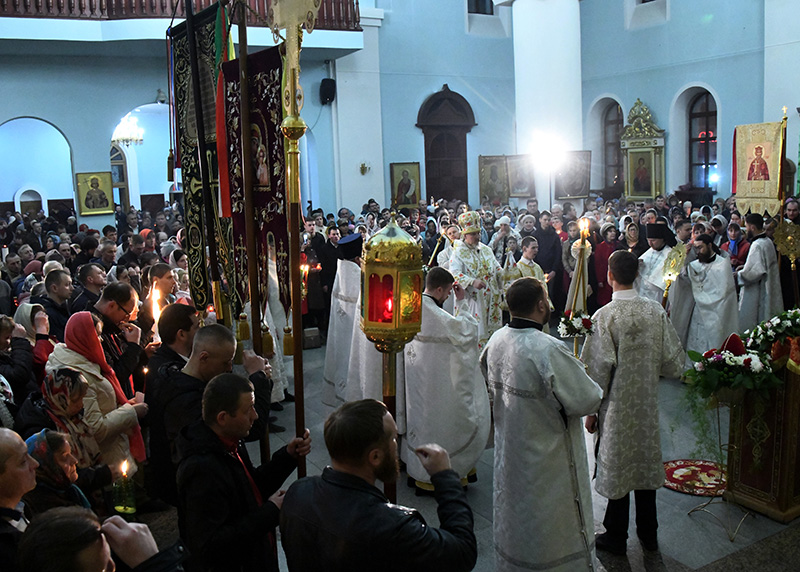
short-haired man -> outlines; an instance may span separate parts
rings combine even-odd
[[[141,257],[144,251],[145,245],[145,238],[138,234],[130,235],[130,241],[127,250],[119,259],[118,264],[125,266],[131,263],[135,263],[141,266]]]
[[[144,297],[143,302],[138,318],[138,324],[145,334],[143,338],[148,339],[148,335],[152,328],[155,322],[153,315],[153,297],[157,295],[157,304],[161,310],[176,300],[174,293],[177,283],[175,276],[169,264],[159,262],[152,266],[149,273],[151,288]]]
[[[28,524],[28,519],[24,513],[22,497],[36,486],[36,469],[39,465],[28,453],[27,445],[17,433],[7,428],[0,428],[0,508],[2,512],[0,516],[0,560],[3,564],[3,569],[12,572],[16,570],[16,557],[19,541]]]
[[[109,225],[105,225],[102,229],[103,240],[111,241],[116,243],[118,238],[117,231],[116,227]]]
[[[274,530],[278,523],[284,492],[278,488],[296,468],[297,460],[310,453],[311,441],[308,430],[274,453],[271,459],[254,468],[243,441],[259,416],[255,407],[256,398],[253,386],[246,378],[226,372],[213,378],[204,389],[202,399],[202,419],[182,430],[178,447],[181,459],[177,475],[179,498],[179,530],[191,553],[188,570],[215,572],[252,571],[277,572],[279,568]]]
[[[72,301],[71,308],[72,313],[86,310],[88,304],[95,304],[99,299],[101,293],[107,282],[107,278],[106,273],[102,266],[96,263],[88,263],[79,268],[77,277],[78,281],[83,287],[81,293]]]
[[[629,517],[629,492],[635,492],[637,536],[646,550],[658,550],[657,531],[656,490],[663,485],[665,478],[661,449],[658,409],[658,382],[660,376],[679,377],[683,371],[684,353],[677,335],[660,303],[639,295],[633,287],[640,263],[632,253],[622,249],[610,255],[607,279],[613,290],[612,301],[594,314],[596,333],[587,337],[583,349],[582,358],[590,375],[605,392],[597,414],[586,417],[586,428],[591,432],[599,431],[595,488],[599,494],[609,499],[604,521],[606,532],[596,536],[596,548],[618,554],[626,554]]]
[[[97,303],[88,305],[87,310],[92,311],[103,323],[101,342],[107,362],[113,368],[125,395],[130,399],[135,395],[134,387],[140,387],[143,380],[143,370],[147,351],[151,353],[156,350],[154,346],[144,349],[139,344],[141,333],[139,327],[132,323],[138,313],[138,294],[128,283],[114,282],[105,287]]]
[[[494,396],[495,448],[494,491],[494,530],[497,570],[548,569],[560,562],[567,569],[594,569],[592,500],[581,416],[596,411],[603,393],[595,382],[586,375],[584,368],[563,343],[543,332],[542,327],[549,322],[550,310],[544,284],[535,278],[525,277],[513,282],[505,294],[512,320],[490,339],[480,358],[481,369]]]
[[[477,557],[477,547],[473,529],[473,516],[456,472],[451,469],[447,452],[438,445],[423,445],[415,451],[434,485],[440,524],[439,530],[429,526],[416,510],[391,504],[375,485],[375,481],[392,482],[398,477],[397,435],[395,422],[383,404],[373,399],[345,403],[327,418],[324,430],[325,442],[331,458],[331,466],[325,468],[321,476],[302,478],[288,489],[281,512],[281,539],[290,572],[312,570],[379,570],[386,571],[439,570],[453,572],[473,570]]]
[[[769,319],[783,311],[783,296],[781,290],[775,247],[764,231],[764,221],[762,215],[754,212],[746,216],[745,221],[750,248],[743,268],[734,274],[741,288],[739,304],[739,328],[743,331],[751,329],[762,321]]]
[[[163,408],[164,403],[160,396],[160,389],[165,385],[171,384],[173,376],[185,366],[191,354],[195,336],[199,329],[199,317],[194,306],[182,304],[173,304],[166,306],[159,319],[158,328],[162,343],[149,360],[147,366],[145,399],[149,406],[150,440],[150,456],[146,471],[147,486],[149,494],[172,504],[177,505],[177,491],[175,481],[175,472],[169,440],[167,436]]]
[[[103,267],[106,272],[109,272],[116,262],[117,245],[113,242],[104,240],[95,252],[96,256],[90,261],[93,262],[98,263]]]
[[[443,268],[433,266],[427,274],[422,306],[422,330],[404,349],[407,438],[403,442],[401,457],[406,463],[409,476],[414,479],[418,488],[429,491],[433,488],[428,474],[420,460],[414,452],[417,446],[436,441],[452,453],[451,466],[466,483],[486,445],[490,428],[490,409],[486,388],[478,367],[478,322],[469,312],[459,312],[457,318],[444,310],[443,305],[452,291],[459,306],[464,298],[463,288],[455,284],[452,274]]]
[[[46,275],[45,282],[46,296],[32,297],[31,302],[43,305],[48,316],[50,325],[50,334],[60,341],[64,342],[64,331],[70,315],[70,310],[67,303],[72,295],[73,287],[71,276],[65,270],[52,270]]]
[[[22,263],[19,255],[14,253],[9,253],[6,257],[4,270],[2,274],[2,279],[6,281],[11,286],[22,274]]]
[[[690,220],[686,219],[681,219],[674,223],[675,234],[676,240],[685,244],[688,244],[691,238],[692,224]]]

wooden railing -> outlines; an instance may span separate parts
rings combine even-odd
[[[106,20],[149,18],[171,18],[174,12],[176,17],[182,18],[186,15],[183,0],[0,0],[0,17],[63,18],[75,19]],[[322,0],[315,28],[330,30],[360,31],[359,0]],[[248,25],[265,26],[265,21],[269,8],[270,0],[246,0],[251,9],[248,18]],[[215,3],[215,0],[195,0],[193,6],[196,13]]]

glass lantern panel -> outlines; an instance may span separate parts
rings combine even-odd
[[[394,300],[394,292],[393,277],[390,275],[381,276],[377,274],[371,274],[369,280],[369,287],[368,291],[369,299],[369,310],[368,321],[376,323],[387,323],[391,324],[393,322]]]
[[[412,324],[421,322],[421,275],[415,272],[401,275],[400,280],[400,324]]]

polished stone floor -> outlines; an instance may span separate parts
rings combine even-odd
[[[734,541],[730,541],[722,524],[709,514],[699,512],[689,515],[689,511],[705,499],[674,492],[663,488],[657,493],[660,553],[643,552],[636,539],[629,540],[627,557],[620,557],[598,552],[599,570],[615,571],[676,571],[699,570],[713,572],[751,571],[770,572],[800,570],[800,519],[785,526],[760,515],[750,515],[744,521]],[[313,440],[312,451],[308,458],[307,471],[309,475],[319,474],[329,461],[324,445],[322,430],[324,419],[329,411],[322,405],[320,397],[325,347],[304,352],[305,425],[310,428]],[[664,460],[687,458],[695,448],[695,440],[688,424],[686,409],[681,400],[683,388],[678,380],[661,380],[659,395]],[[478,571],[487,572],[496,569],[492,544],[492,475],[493,449],[487,449],[478,465],[479,482],[469,485],[468,499],[475,513],[475,529],[479,545]],[[404,484],[406,475],[402,475],[398,485],[398,502],[419,509],[431,525],[438,525],[434,499],[426,497],[417,497]],[[739,508],[722,503],[715,504],[709,509],[734,529],[744,513]],[[594,494],[595,529],[601,532],[606,500]],[[277,413],[278,423],[291,428],[294,424],[294,406],[290,405],[283,412]],[[270,436],[273,450],[285,444],[291,434],[287,432]],[[256,462],[259,453],[254,445],[251,451]],[[292,372],[290,361],[286,368]],[[727,431],[723,420],[723,434]]]

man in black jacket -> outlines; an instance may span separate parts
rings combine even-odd
[[[35,389],[33,367],[33,350],[26,337],[27,333],[21,324],[15,324],[12,318],[3,315],[0,319],[0,374],[10,383],[14,397],[14,401],[17,406],[22,404],[31,390]],[[0,426],[5,426],[5,422],[0,419]]]
[[[60,342],[64,342],[65,327],[70,316],[68,304],[74,288],[70,274],[63,270],[52,270],[47,275],[44,282],[47,295],[30,298],[32,303],[42,304],[48,316],[50,325],[50,333]]]
[[[307,429],[302,438],[293,439],[257,468],[253,466],[243,442],[257,417],[254,389],[249,380],[234,374],[222,374],[211,380],[203,392],[203,420],[187,427],[181,433],[178,447],[181,457],[177,478],[180,499],[179,510],[180,536],[186,541],[191,555],[186,567],[189,571],[217,572],[278,572],[278,561],[274,530],[277,526],[284,493],[279,487],[297,466],[297,460],[309,453],[311,440]]]
[[[12,572],[17,569],[15,565],[17,549],[21,536],[28,524],[28,519],[24,513],[23,495],[36,487],[36,469],[39,465],[28,453],[27,446],[18,434],[7,428],[0,428],[0,559],[4,571]]]
[[[325,423],[325,440],[333,467],[327,467],[321,476],[300,479],[288,489],[281,511],[281,539],[290,572],[325,570],[329,572],[390,571],[440,571],[456,572],[472,570],[477,560],[477,547],[473,529],[473,515],[456,472],[451,469],[448,453],[437,445],[426,445],[415,449],[435,488],[434,494],[438,504],[439,529],[431,528],[416,510],[391,504],[374,484],[377,478],[387,483],[395,480],[399,472],[395,422],[383,404],[374,400],[364,400],[345,404],[329,416]]]

